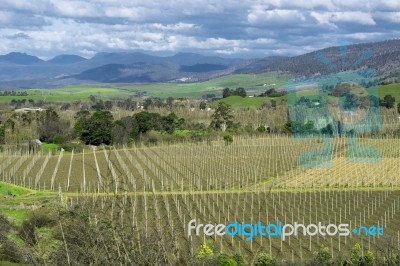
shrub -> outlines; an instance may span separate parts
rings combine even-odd
[[[2,243],[6,238],[6,236],[8,232],[12,227],[10,223],[5,215],[0,213],[0,243]]]
[[[200,247],[199,251],[197,255],[197,258],[200,258],[205,257],[209,255],[212,255],[214,253],[212,248],[208,245],[206,244],[202,244]]]
[[[237,266],[237,262],[232,258],[225,254],[220,254],[218,258],[218,265],[223,266]]]
[[[29,213],[28,216],[27,220],[29,221],[36,227],[54,226],[56,223],[56,216],[55,218],[53,213],[51,213],[48,209],[40,208],[42,209],[38,209]]]
[[[245,266],[246,264],[246,263],[243,257],[240,253],[236,253],[231,257],[236,261],[237,265],[238,266]]]
[[[65,142],[64,138],[62,134],[56,133],[58,134],[53,135],[52,140],[53,143],[57,144],[61,144]]]
[[[233,141],[233,136],[230,134],[228,133],[224,135],[223,138],[226,145],[231,144]]]
[[[36,234],[35,233],[35,228],[34,224],[30,221],[28,220],[24,220],[19,231],[18,235],[29,245],[35,245],[37,242]]]
[[[9,240],[3,241],[0,247],[0,260],[12,262],[16,263],[20,263],[24,262],[22,254],[17,245],[13,242]]]
[[[258,131],[256,132],[262,133],[266,132],[266,127],[264,125],[260,125],[256,130]]]
[[[311,265],[316,265],[327,266],[332,265],[331,255],[328,247],[322,247],[319,251],[314,253],[314,257],[311,263]]]
[[[269,254],[264,252],[259,255],[255,264],[257,266],[272,266],[277,265],[277,264],[276,260]]]

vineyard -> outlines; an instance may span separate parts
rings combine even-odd
[[[227,145],[222,141],[211,141],[200,143],[186,143],[148,147],[94,147],[81,152],[31,153],[23,149],[4,149],[0,155],[0,177],[2,182],[44,192],[59,198],[65,206],[81,205],[90,211],[92,219],[105,216],[130,237],[140,251],[142,239],[155,234],[160,236],[159,244],[177,251],[169,260],[172,265],[183,256],[195,256],[201,244],[211,241],[220,251],[232,254],[239,251],[250,263],[262,251],[266,251],[278,258],[293,261],[307,260],[322,246],[328,247],[333,255],[349,253],[355,243],[360,243],[364,252],[371,250],[377,257],[389,247],[400,249],[400,149],[400,140],[391,138],[371,139],[359,139],[357,143],[370,145],[380,151],[380,159],[375,162],[353,162],[348,159],[348,140],[341,138],[332,138],[332,168],[303,168],[298,165],[299,157],[304,151],[320,149],[323,139],[296,139],[280,136],[235,138],[232,144]],[[384,235],[379,237],[352,236],[346,237],[314,236],[293,236],[284,241],[276,237],[255,237],[250,241],[246,241],[244,236],[188,236],[187,225],[194,218],[197,223],[226,224],[234,222],[254,224],[260,221],[264,223],[348,223],[353,227],[379,225],[384,228]],[[361,158],[363,154],[358,151],[357,156]]]
[[[375,191],[371,189],[363,191],[348,190],[344,191],[334,191],[326,190],[303,192],[268,192],[242,193],[236,192],[153,194],[144,195],[136,194],[128,194],[118,197],[102,196],[86,198],[74,198],[70,198],[69,205],[82,204],[91,211],[94,216],[104,214],[115,222],[117,227],[126,229],[125,234],[132,235],[136,243],[140,243],[141,237],[153,234],[161,236],[159,246],[171,246],[173,250],[179,250],[178,256],[196,255],[200,245],[211,241],[221,252],[232,253],[239,252],[244,255],[249,262],[253,261],[260,251],[266,251],[278,258],[296,262],[310,259],[315,251],[319,250],[322,246],[329,247],[332,255],[348,255],[355,243],[359,243],[365,252],[370,250],[379,256],[384,254],[389,247],[396,249],[400,248],[399,221],[400,195],[398,191],[389,190]],[[349,223],[351,227],[359,227],[363,225],[379,225],[384,228],[384,236],[376,237],[355,236],[351,235],[349,237],[307,236],[290,237],[283,241],[278,237],[265,237],[257,236],[247,242],[244,237],[194,235],[188,236],[187,225],[191,219],[196,219],[196,223],[226,224],[236,222],[254,224],[260,221],[264,223],[292,223],[296,222],[307,224],[318,222],[323,224],[336,223]]]
[[[250,191],[268,188],[299,188],[328,187],[332,188],[361,187],[398,187],[400,183],[400,160],[400,140],[388,138],[380,139],[360,139],[357,148],[361,148],[365,143],[379,150],[380,158],[374,163],[351,161],[347,155],[347,139],[338,137],[332,141],[332,168],[308,168],[298,167],[299,156],[305,151],[321,149],[322,139],[299,140],[288,137],[276,136],[260,138],[237,138],[230,146],[222,141],[212,141],[205,143],[186,143],[174,145],[163,145],[151,147],[93,148],[79,153],[73,152],[60,152],[56,154],[39,152],[31,154],[22,150],[9,149],[1,153],[0,173],[2,181],[37,190],[90,193],[149,192],[172,192],[217,191],[221,192],[238,191]],[[359,152],[360,160],[367,159]]]

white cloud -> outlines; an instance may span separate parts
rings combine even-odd
[[[273,24],[285,24],[300,23],[305,21],[306,19],[305,15],[299,11],[295,10],[276,9],[272,10],[264,10],[262,6],[256,6],[248,15],[248,19],[249,23],[253,25],[255,24],[259,25],[260,24],[272,23]]]
[[[359,32],[357,33],[345,34],[344,36],[345,38],[359,40],[364,41],[373,40],[378,37],[380,37],[384,34],[377,32],[371,32],[369,33]]]
[[[364,25],[374,25],[376,24],[370,13],[368,13],[357,11],[347,12],[349,11],[345,11],[343,12],[330,12],[320,13],[319,15],[315,15],[315,12],[314,14],[317,19],[319,19],[318,18],[324,22],[331,22],[335,23],[342,22],[346,22]]]
[[[378,40],[397,37],[396,24],[400,22],[400,0],[373,0],[369,1],[349,0],[301,0],[297,1],[275,0],[228,0],[224,1],[208,0],[179,0],[161,1],[123,0],[117,1],[109,0],[3,0],[0,9],[0,53],[15,51],[26,52],[44,57],[66,52],[90,56],[100,51],[141,50],[164,52],[193,51],[223,54],[285,54],[296,54],[331,45],[332,39],[345,38],[352,40]]]
[[[336,25],[339,23],[349,23],[363,25],[370,25],[368,26],[376,25],[375,21],[370,13],[358,12],[359,11],[351,12],[318,12],[312,11],[314,12],[310,12],[310,16],[314,18],[321,24],[330,26],[332,28],[340,28]]]

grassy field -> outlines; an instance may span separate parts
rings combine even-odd
[[[32,265],[22,262],[17,263],[4,260],[4,248],[1,246],[5,244],[5,239],[19,246],[23,247],[24,241],[19,234],[24,221],[29,218],[33,211],[45,206],[50,206],[57,201],[57,194],[49,192],[35,191],[8,183],[0,182],[0,195],[1,199],[0,208],[0,214],[7,219],[10,224],[5,226],[4,219],[1,217],[2,228],[0,228],[0,238],[2,239],[0,245],[1,254],[0,265],[9,266],[15,266]],[[44,228],[37,229],[37,243],[35,249],[35,253],[46,254],[53,244],[54,242],[51,236],[47,233],[48,229]],[[6,250],[6,256],[11,256],[11,261],[15,261],[13,250]]]
[[[101,99],[123,99],[134,95],[139,92],[145,92],[151,96],[164,98],[171,97],[177,98],[181,97],[186,98],[199,98],[206,93],[220,95],[223,88],[228,87],[232,88],[243,87],[252,91],[262,91],[271,84],[277,84],[274,86],[279,86],[284,84],[285,77],[280,77],[271,72],[266,74],[258,74],[254,75],[244,74],[231,75],[220,77],[204,82],[178,84],[174,83],[140,84],[91,84],[72,86],[54,89],[32,89],[27,91],[30,96],[0,96],[0,102],[9,102],[13,99],[28,99],[61,102],[65,102],[77,100],[88,100],[91,94]]]
[[[400,102],[400,83],[393,83],[395,84],[383,85],[378,87],[378,89],[379,97],[382,98],[386,95],[391,95],[396,98],[396,102]]]
[[[225,76],[217,78],[204,82],[176,84],[172,83],[144,84],[88,84],[72,86],[54,89],[32,89],[27,91],[30,96],[0,96],[0,102],[9,102],[13,99],[28,99],[61,102],[69,102],[77,100],[88,100],[90,95],[93,95],[100,99],[111,99],[115,100],[120,99],[125,99],[128,97],[132,97],[139,92],[151,96],[164,98],[171,97],[177,98],[181,97],[186,98],[201,98],[202,95],[209,94],[213,94],[220,96],[223,88],[227,87],[232,88],[242,87],[246,89],[249,95],[258,94],[265,91],[269,88],[273,87],[277,88],[284,87],[287,77],[277,75],[273,73],[268,73],[264,74],[257,74],[253,75],[247,74],[238,74]],[[235,98],[226,100],[233,105],[239,107],[259,107],[266,98],[242,99]],[[379,95],[382,99],[387,94],[393,95],[396,99],[400,99],[400,84],[390,84],[388,85],[379,86]],[[303,92],[305,96],[308,92]]]
[[[274,100],[278,103],[283,100],[287,100],[287,96],[277,97],[248,97],[244,98],[237,96],[231,96],[216,102],[224,102],[234,107],[240,108],[247,107],[251,107],[260,108],[264,101],[269,101]],[[379,98],[383,99],[387,95],[391,95],[396,98],[396,101],[399,102],[400,100],[400,84],[391,84],[387,85],[382,85],[378,87]],[[307,91],[303,91],[298,93],[298,97],[305,96],[309,96],[314,94]],[[218,104],[213,102],[212,107],[214,107]]]
[[[286,77],[280,77],[273,73],[267,73],[265,74],[238,74],[219,77],[205,82],[178,84],[159,84],[137,85],[125,85],[124,88],[135,91],[146,91],[149,95],[162,98],[173,97],[199,98],[205,94],[212,94],[221,95],[222,89],[226,87],[233,88],[243,87],[244,88],[253,91],[263,91],[265,83],[267,85],[276,84],[276,86],[283,86]]]
[[[93,95],[101,99],[115,99],[126,98],[134,94],[130,91],[118,88],[114,88],[108,85],[102,85],[95,84],[91,85],[83,85],[66,87],[55,89],[33,89],[27,90],[29,96],[0,96],[0,102],[11,102],[12,99],[32,99],[36,101],[43,100],[43,101],[64,102],[69,102],[77,100],[89,100],[90,95]]]

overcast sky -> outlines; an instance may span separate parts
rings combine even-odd
[[[196,52],[229,56],[248,57],[275,55],[294,55],[338,44],[338,39],[344,39],[351,43],[355,43],[398,38],[400,31],[400,0],[365,1],[355,0],[306,0],[294,1],[268,0],[262,1],[236,0],[103,0],[0,0],[0,55],[14,51],[25,52],[45,59],[60,54],[77,54],[88,58],[99,52],[122,51],[146,51],[163,54],[172,54],[178,52]]]

